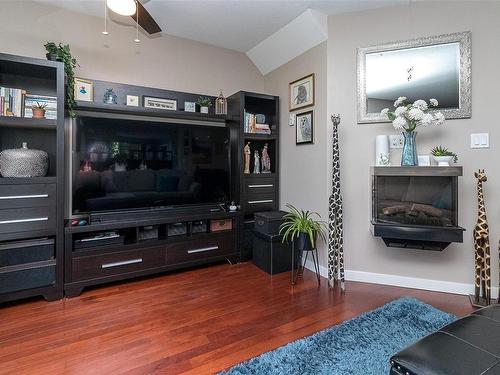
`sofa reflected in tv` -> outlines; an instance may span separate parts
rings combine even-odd
[[[216,173],[212,170],[208,173],[198,172],[191,176],[180,170],[170,169],[160,170],[140,170],[118,171],[107,170],[100,172],[96,171],[80,172],[76,174],[74,183],[73,212],[86,212],[105,211],[135,208],[142,208],[203,203],[206,197],[207,191],[205,187],[210,186],[209,194],[217,194],[217,185],[224,185],[220,179],[226,172]],[[221,188],[220,194],[225,195]]]

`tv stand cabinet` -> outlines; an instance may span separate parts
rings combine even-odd
[[[67,297],[78,296],[86,287],[148,275],[227,260],[231,262],[240,260],[238,244],[240,213],[220,212],[216,213],[176,215],[175,217],[109,222],[66,228],[65,245],[65,281],[64,290]],[[96,236],[105,233],[113,233],[117,241],[92,241]],[[154,231],[154,238],[148,239],[140,236],[145,229]],[[84,247],[78,246],[83,240],[88,244]],[[228,221],[232,222],[229,229],[223,229],[228,227]],[[99,243],[95,246],[92,242]]]

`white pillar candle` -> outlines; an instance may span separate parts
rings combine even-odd
[[[375,156],[375,166],[390,166],[389,139],[388,135],[376,135]]]

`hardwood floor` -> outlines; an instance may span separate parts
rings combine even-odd
[[[127,374],[211,374],[292,341],[341,322],[382,305],[401,296],[414,296],[443,310],[459,315],[464,315],[472,311],[466,296],[462,296],[370,284],[348,282],[346,295],[341,295],[339,290],[328,290],[325,278],[319,289],[314,274],[307,270],[303,281],[292,287],[289,272],[271,277],[248,262],[232,266],[220,265],[176,273],[84,291],[80,297],[48,303],[41,300],[0,307],[0,374],[70,374],[74,375]]]

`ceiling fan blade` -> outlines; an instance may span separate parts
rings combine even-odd
[[[139,18],[139,25],[149,34],[154,34],[158,33],[162,31],[160,27],[154,19],[141,3],[137,0],[137,11]],[[136,22],[137,18],[137,14],[134,14],[131,16]]]

